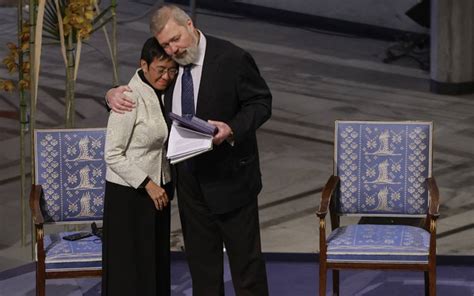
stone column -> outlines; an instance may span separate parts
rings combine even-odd
[[[474,0],[431,0],[431,56],[430,67],[431,89],[432,92],[443,94],[462,94],[474,92]]]

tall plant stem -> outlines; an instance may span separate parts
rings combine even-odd
[[[116,0],[112,0],[111,2],[112,8],[111,10],[112,16],[112,57],[111,57],[113,65],[113,84],[118,86],[119,82],[118,66],[117,57],[117,20],[116,9],[117,5]]]
[[[29,15],[30,37],[29,55],[30,67],[30,100],[31,98],[30,107],[30,121],[29,119],[30,127],[31,141],[30,145],[31,151],[31,181],[33,185],[35,179],[34,162],[34,133],[35,125],[36,107],[36,103],[34,99],[36,91],[35,86],[35,62],[34,58],[35,48],[35,42],[36,38],[35,34],[36,20],[36,12],[37,4],[36,0],[29,0]]]
[[[36,23],[36,16],[37,0],[29,0],[29,14],[30,42],[29,51],[30,73],[30,116],[29,120],[30,142],[30,159],[31,183],[34,184],[35,180],[35,164],[34,141],[34,132],[35,126],[36,108],[35,95],[36,91],[35,82],[35,62],[34,58],[35,50],[35,43],[36,35],[35,37]],[[35,245],[35,235],[34,226],[31,222],[31,250],[32,260],[36,259],[35,258],[35,253],[34,249]]]
[[[74,70],[75,66],[74,51],[73,37],[71,32],[68,37],[66,41],[66,55],[67,59],[66,76],[66,93],[65,100],[66,108],[65,112],[66,112],[65,116],[66,120],[66,128],[70,128],[74,127],[75,121],[75,101],[74,103],[75,83]]]
[[[19,90],[20,122],[20,197],[21,219],[20,228],[21,226],[21,245],[23,248],[26,244],[26,227],[27,223],[26,190],[26,164],[25,157],[26,159],[25,146],[25,138],[27,130],[27,107],[24,89],[20,88]],[[18,30],[18,45],[22,50],[23,12],[23,0],[18,0],[17,24]],[[18,81],[22,81],[24,77],[22,68],[23,62],[23,51],[20,49],[18,59],[19,69],[18,73],[19,73]]]
[[[102,28],[109,52],[112,64],[113,73],[113,85],[118,85],[119,83],[118,69],[117,56],[117,52],[116,29],[116,17],[115,8],[116,6],[115,1],[112,1],[111,6],[112,33],[112,41],[110,41],[108,33],[106,26],[103,26]],[[97,13],[101,13],[97,0],[93,2],[97,12]],[[104,20],[100,20],[100,24],[104,24]]]

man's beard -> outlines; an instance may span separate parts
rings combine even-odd
[[[192,63],[196,63],[199,55],[199,49],[197,40],[196,36],[192,33],[192,37],[194,45],[192,45],[185,49],[185,50],[181,57],[178,57],[174,56],[173,59],[174,60],[179,64],[183,66],[184,66],[188,65]]]
[[[179,58],[175,56],[175,57],[172,58],[179,64],[183,66],[185,66],[189,64],[194,63],[196,62],[199,54],[199,47],[196,45],[194,45],[187,48],[186,49],[183,55],[180,57]]]

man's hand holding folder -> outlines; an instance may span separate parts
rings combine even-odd
[[[195,116],[189,117],[191,118],[183,117],[174,113],[170,112],[169,115],[170,119],[174,122],[182,126],[195,131],[198,132],[210,135],[212,135],[212,136],[217,133],[217,127]]]
[[[169,159],[172,164],[176,163],[203,153],[212,150],[213,141],[213,137],[218,131],[217,127],[205,121],[194,116],[189,118],[180,116],[174,113],[169,113],[169,117],[173,122],[170,133],[168,144],[167,158]]]

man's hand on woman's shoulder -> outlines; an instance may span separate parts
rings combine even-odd
[[[126,85],[122,85],[108,90],[106,94],[106,100],[107,104],[112,110],[114,112],[122,114],[126,112],[130,112],[135,106],[135,102],[131,99],[125,95],[125,92],[132,92],[131,88]]]

